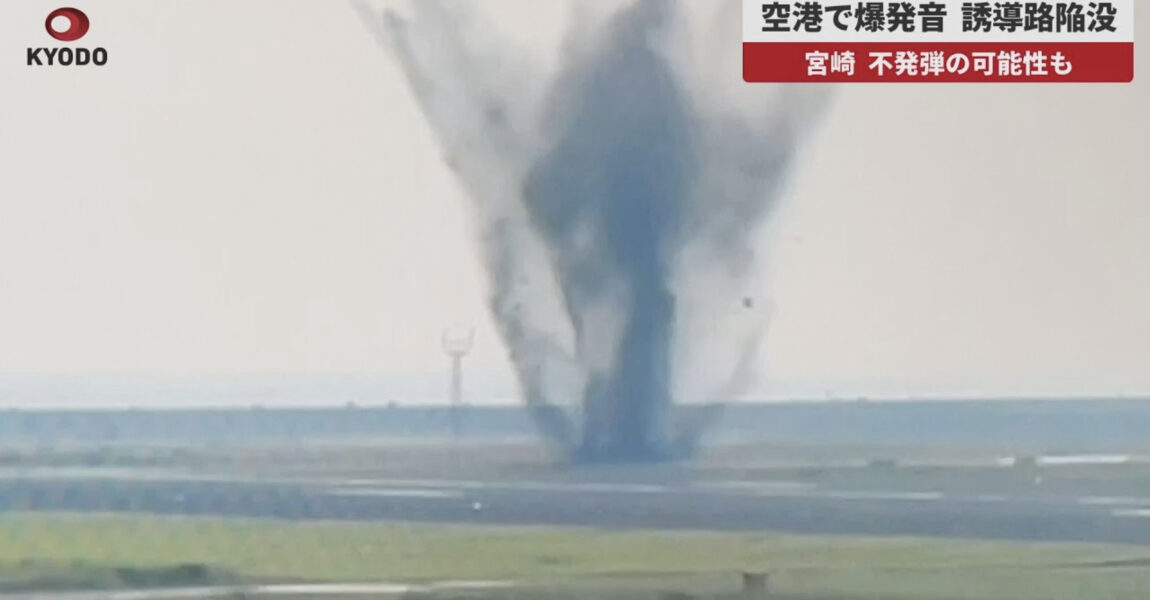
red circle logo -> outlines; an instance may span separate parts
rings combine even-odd
[[[90,23],[85,13],[75,8],[60,8],[51,12],[46,19],[45,26],[49,35],[59,41],[70,42],[82,38],[88,31]],[[59,29],[59,22],[61,18],[67,20],[68,26],[64,29]]]

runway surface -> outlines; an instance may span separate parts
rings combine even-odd
[[[1038,495],[1010,496],[827,490],[800,484],[722,482],[667,484],[572,483],[516,481],[496,482],[433,480],[277,480],[253,481],[227,477],[163,475],[131,476],[125,472],[0,475],[0,509],[7,511],[123,511],[144,513],[292,519],[354,520],[388,520],[491,525],[552,525],[621,528],[765,531],[823,534],[905,535],[939,537],[1150,544],[1150,498],[1120,498]]]

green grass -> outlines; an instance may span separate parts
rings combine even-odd
[[[368,581],[418,581],[448,579],[503,579],[564,584],[592,582],[602,587],[625,586],[717,589],[734,583],[742,569],[769,571],[775,589],[787,594],[882,600],[1145,600],[1150,592],[1150,548],[1073,544],[1033,544],[893,538],[860,538],[751,534],[598,531],[587,529],[443,526],[396,523],[293,522],[206,518],[10,513],[0,518],[0,580],[27,579],[30,572],[49,565],[56,569],[160,568],[184,564],[206,564],[219,571],[261,580]]]

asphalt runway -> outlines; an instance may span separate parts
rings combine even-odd
[[[367,480],[351,481],[250,481],[205,478],[51,477],[6,477],[0,480],[0,510],[105,512],[110,511],[211,516],[339,520],[396,520],[444,523],[503,525],[557,525],[611,528],[740,531],[775,531],[814,534],[902,535],[936,537],[1150,544],[1150,498],[952,496],[929,493],[838,492],[786,485],[686,484],[669,486],[568,483]]]

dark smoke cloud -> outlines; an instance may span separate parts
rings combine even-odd
[[[761,262],[754,250],[759,231],[780,193],[801,132],[825,101],[824,92],[743,85],[738,69],[739,2],[705,3],[646,0],[623,3],[606,19],[576,22],[557,68],[550,74],[523,59],[529,55],[501,46],[460,1],[420,0],[407,21],[392,13],[368,19],[396,56],[453,169],[475,203],[491,285],[490,306],[511,354],[526,402],[545,433],[575,458],[588,461],[642,461],[670,459],[690,451],[715,411],[675,412],[675,401],[711,402],[728,398],[748,379],[766,318],[744,291]]]

